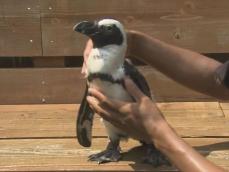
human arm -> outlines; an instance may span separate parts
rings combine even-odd
[[[143,140],[149,143],[154,142],[157,148],[167,156],[180,170],[185,172],[194,171],[204,172],[206,171],[211,172],[224,171],[221,168],[216,166],[207,160],[181,139],[166,121],[154,102],[153,102],[146,97],[140,96],[139,100],[137,96],[143,94],[136,94],[136,88],[133,92],[127,85],[128,90],[137,101],[136,103],[115,101],[107,98],[96,90],[90,90],[90,94],[96,98],[89,97],[88,100],[94,110],[98,112],[103,118],[109,121],[113,124],[127,132],[131,136],[138,139]],[[222,64],[199,54],[167,44],[146,35],[139,33],[129,33],[129,54],[132,56],[136,56],[175,80],[193,89],[220,98],[228,98],[228,90],[222,85],[216,83],[214,78],[215,72]]]
[[[156,104],[143,94],[135,85],[130,79],[126,79],[125,84],[128,92],[132,95],[136,102],[124,102],[116,100],[112,100],[105,96],[97,90],[93,89],[89,89],[89,94],[91,95],[87,99],[91,107],[102,117],[106,120],[110,122],[117,127],[128,133],[130,136],[139,140],[143,140],[148,143],[154,143],[157,149],[164,153],[179,170],[186,172],[223,172],[224,170],[216,166],[202,156],[190,146],[183,140],[181,139],[167,122],[160,111],[157,107]]]
[[[222,65],[222,63],[195,52],[185,49],[174,46],[161,41],[147,35],[143,33],[135,31],[128,31],[128,54],[137,58],[149,64],[176,81],[192,89],[220,99],[229,99],[229,89],[222,84],[216,83],[216,72],[218,68]]]

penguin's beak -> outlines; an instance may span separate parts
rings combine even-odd
[[[84,22],[77,23],[73,28],[73,30],[82,34],[86,35],[90,37],[96,34],[97,32],[98,34],[99,29],[97,24],[96,22],[82,21]]]

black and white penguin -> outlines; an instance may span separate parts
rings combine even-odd
[[[77,119],[77,135],[79,143],[83,146],[87,147],[91,146],[91,138],[93,118],[94,113],[89,106],[88,102],[85,100],[88,93],[88,87],[95,87],[100,89],[105,95],[111,98],[126,101],[134,101],[132,97],[128,93],[125,88],[123,80],[127,76],[132,79],[141,91],[147,96],[151,98],[151,95],[149,87],[145,79],[142,75],[129,61],[125,60],[125,55],[127,48],[127,37],[123,26],[119,21],[112,19],[104,19],[92,22],[84,21],[79,23],[74,26],[74,30],[89,37],[93,43],[93,48],[90,53],[87,62],[87,85],[84,97],[81,104]],[[121,139],[125,139],[129,137],[126,133],[115,127],[110,123],[104,120],[103,121],[110,141],[105,150],[97,154],[89,156],[89,160],[99,162],[97,163],[102,163],[114,161],[118,161],[121,157],[119,144]],[[148,152],[145,158],[144,158],[146,162],[157,166],[161,164],[165,164],[166,160],[159,151],[155,149],[154,145],[148,145],[143,143],[143,145],[147,146]]]

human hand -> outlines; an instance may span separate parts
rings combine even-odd
[[[127,102],[111,99],[107,97],[96,89],[90,88],[89,91],[90,96],[86,97],[89,103],[93,110],[106,120],[110,122],[115,126],[120,129],[124,131],[133,138],[144,141],[150,144],[157,135],[161,135],[161,131],[163,128],[164,124],[168,124],[154,102],[148,97],[144,95],[130,79],[125,79],[125,83],[127,90],[132,97],[137,101],[135,102]]]
[[[85,49],[83,54],[84,60],[83,65],[81,71],[81,73],[85,76],[87,76],[87,60],[89,56],[90,52],[93,47],[93,45],[92,40],[88,40],[86,44]]]

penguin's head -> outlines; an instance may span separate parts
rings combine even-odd
[[[73,29],[78,32],[87,36],[92,39],[94,48],[100,48],[109,45],[116,45],[121,46],[126,44],[126,33],[123,26],[119,21],[112,19],[102,19],[102,20],[91,22],[87,21],[83,21],[75,25]]]

